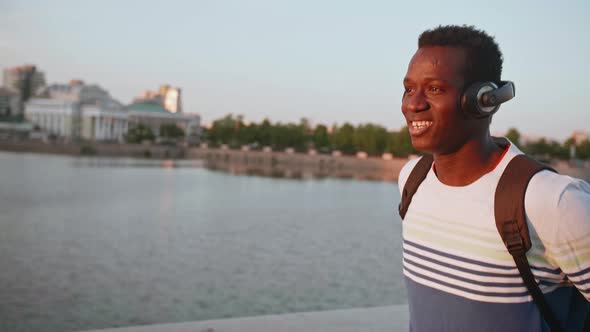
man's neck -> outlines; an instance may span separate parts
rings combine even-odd
[[[504,150],[493,141],[490,135],[486,135],[480,139],[470,141],[464,145],[458,150],[449,154],[434,154],[434,161],[437,178],[443,183],[450,186],[465,186],[474,182],[492,170],[497,164],[502,157]]]

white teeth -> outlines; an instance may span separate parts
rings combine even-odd
[[[412,121],[411,124],[413,128],[418,129],[424,128],[429,126],[432,125],[432,121]]]

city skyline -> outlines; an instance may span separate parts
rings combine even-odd
[[[266,117],[275,122],[298,122],[303,116],[315,124],[372,123],[396,130],[405,125],[400,111],[401,83],[409,60],[416,48],[418,35],[425,29],[442,24],[469,24],[485,30],[496,38],[504,54],[503,79],[515,81],[517,97],[503,106],[492,122],[492,132],[502,132],[513,126],[523,133],[563,140],[577,130],[589,131],[590,116],[585,103],[585,76],[589,73],[587,61],[590,51],[584,34],[590,27],[586,19],[590,6],[582,2],[552,4],[527,1],[515,4],[501,1],[469,7],[467,2],[448,2],[443,9],[430,2],[413,5],[374,1],[358,5],[333,1],[249,1],[140,3],[107,1],[81,4],[73,1],[8,1],[0,2],[0,19],[6,27],[0,30],[0,64],[2,68],[32,63],[45,73],[48,84],[80,78],[89,83],[96,83],[110,91],[113,97],[127,104],[143,90],[166,83],[182,88],[183,112],[200,114],[205,125],[229,113],[243,114],[248,121],[259,122]]]

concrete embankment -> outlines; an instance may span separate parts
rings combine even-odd
[[[90,144],[64,143],[45,143],[37,141],[0,141],[0,150],[8,151],[58,154],[75,156],[86,155],[164,159],[202,159],[206,167],[238,174],[252,174],[269,176],[295,178],[330,177],[352,178],[374,180],[396,181],[401,168],[408,159],[402,158],[395,158],[391,160],[384,160],[380,158],[358,158],[350,156],[335,156],[320,154],[315,155],[283,152],[245,151],[238,150],[154,145],[130,144],[114,144],[94,143]]]
[[[179,323],[163,324],[88,331],[85,332],[205,332],[242,332],[246,331],[267,332],[299,332],[303,331],[308,332],[392,332],[408,330],[408,309],[407,305],[392,306],[326,311],[250,317]]]
[[[155,145],[131,144],[83,143],[45,143],[38,141],[0,141],[0,150],[8,151],[58,154],[75,156],[86,155],[163,159],[201,159],[206,167],[238,174],[252,174],[277,177],[300,178],[336,177],[374,180],[397,181],[399,172],[408,159],[405,158],[395,158],[387,160],[375,157],[365,158],[360,158],[349,156],[336,156],[320,154],[305,154],[268,151],[247,151],[224,149]],[[590,181],[590,161],[583,162],[555,161],[551,165],[560,173]]]
[[[187,158],[203,159],[207,167],[239,174],[255,174],[269,176],[296,178],[315,178],[328,177],[351,178],[370,180],[396,181],[400,170],[408,160],[404,158],[395,158],[388,160],[377,158],[360,158],[349,156],[337,156],[318,154],[300,154],[280,152],[248,151],[192,148],[187,151]]]
[[[0,141],[0,150],[16,152],[24,152],[54,154],[77,156],[82,155],[91,155],[117,157],[135,157],[140,158],[173,159],[185,157],[185,148],[181,147],[156,145],[130,144],[87,143],[46,143],[39,141]]]

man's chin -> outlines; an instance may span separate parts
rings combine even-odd
[[[432,154],[434,149],[434,147],[431,143],[426,141],[419,138],[414,139],[413,137],[411,141],[414,148],[414,149],[420,152],[428,154]]]

